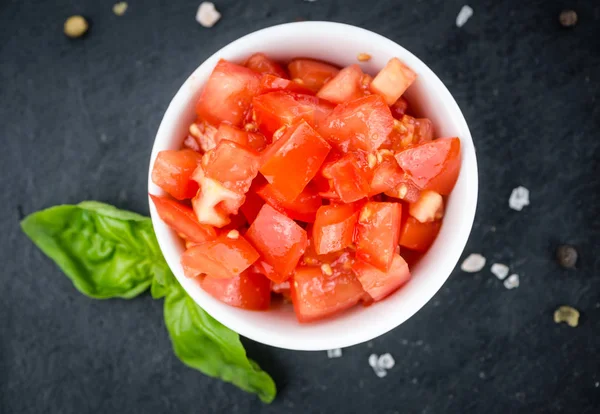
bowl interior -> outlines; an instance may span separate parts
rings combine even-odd
[[[413,278],[409,283],[386,299],[366,308],[359,306],[330,320],[302,325],[296,321],[291,305],[279,305],[267,312],[252,312],[230,307],[206,294],[194,281],[185,278],[179,260],[184,247],[178,236],[159,219],[151,201],[150,206],[153,221],[159,243],[169,265],[182,285],[195,301],[220,322],[242,335],[259,342],[278,347],[301,350],[321,350],[349,346],[372,339],[396,327],[418,311],[439,289],[450,274],[462,253],[472,226],[477,198],[477,167],[472,139],[466,122],[458,106],[444,85],[426,65],[405,49],[388,39],[369,31],[352,26],[327,22],[298,22],[267,28],[244,37],[228,45],[207,60],[191,75],[178,92],[169,106],[158,131],[151,157],[151,167],[158,152],[165,149],[178,149],[195,117],[194,106],[204,83],[220,57],[239,63],[253,53],[260,51],[277,60],[285,61],[295,57],[308,57],[325,60],[343,66],[357,63],[357,53],[369,53],[372,57],[370,61],[359,64],[364,71],[373,75],[392,57],[397,56],[418,74],[417,80],[409,89],[406,95],[417,114],[432,119],[437,137],[459,136],[462,147],[462,164],[459,179],[447,203],[444,221],[438,237],[428,252],[412,270]],[[161,190],[149,180],[149,193],[162,194]]]

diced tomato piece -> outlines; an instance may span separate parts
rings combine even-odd
[[[261,75],[245,67],[221,59],[216,66],[205,85],[204,89],[196,105],[196,113],[202,119],[213,125],[217,125],[224,121],[236,126],[241,126],[251,105],[252,98],[259,93]]]
[[[389,270],[392,264],[393,257],[397,247],[400,234],[402,208],[401,204],[393,202],[368,202],[363,207],[360,212],[356,228],[355,238],[356,248],[356,257],[376,267],[385,272]]]
[[[409,205],[409,214],[414,217],[419,221],[423,223],[438,220],[442,218],[444,213],[444,204],[442,196],[434,191],[427,190],[422,192],[420,198],[416,202]]]
[[[418,145],[424,143],[429,142],[433,140],[433,125],[432,121],[427,118],[416,118],[415,121],[415,137],[413,141],[413,145]]]
[[[260,88],[261,92],[259,93],[263,94],[271,92],[280,91],[290,92],[304,94],[313,94],[312,90],[301,85],[300,83],[279,77],[268,74],[265,74],[261,79]]]
[[[198,190],[198,184],[192,180],[192,176],[195,170],[200,164],[202,159],[202,155],[194,151],[187,149],[181,150],[164,150],[159,152],[155,161],[152,172],[152,181],[176,199],[181,200],[191,198],[195,195]]]
[[[260,131],[268,138],[272,137],[274,133],[282,127],[289,126],[302,119],[314,125],[315,106],[300,101],[293,95],[285,92],[279,91],[269,93],[256,97],[253,101],[253,105],[256,124]]]
[[[197,120],[197,121],[191,124],[189,128],[189,134],[187,141],[188,141],[188,145],[192,145],[189,141],[190,137],[194,139],[199,147],[204,152],[208,151],[212,149],[216,146],[217,140],[217,128],[201,120]]]
[[[254,271],[261,274],[265,276],[272,281],[275,280],[288,280],[288,278],[280,276],[276,271],[273,266],[272,266],[265,261],[260,258],[253,266]],[[275,283],[277,282],[272,282]]]
[[[358,64],[354,64],[343,69],[334,77],[330,80],[318,91],[317,96],[321,98],[337,104],[340,104],[363,97],[365,93],[362,82],[364,75]]]
[[[329,144],[305,121],[301,121],[287,129],[283,136],[269,147],[262,153],[263,163],[259,170],[277,192],[281,194],[285,200],[292,202],[296,199],[309,182],[317,173],[331,148]]]
[[[441,221],[438,221],[423,223],[412,217],[408,217],[401,230],[399,244],[403,247],[422,252],[426,251],[431,245],[439,232],[441,225]]]
[[[398,165],[391,151],[380,150],[378,154],[378,162],[373,171],[373,177],[370,186],[370,196],[375,195],[393,189],[401,183],[404,173]]]
[[[182,145],[184,149],[189,149],[198,152],[203,152],[202,149],[196,139],[196,138],[191,135],[188,135],[184,140],[183,145]]]
[[[331,181],[333,188],[340,199],[346,203],[357,201],[368,196],[370,191],[370,184],[372,177],[372,172],[368,165],[367,156],[361,152],[352,152],[346,154],[339,160],[324,164],[322,171],[323,176]]]
[[[218,128],[215,140],[217,144],[223,140],[227,140],[243,146],[248,146],[248,132],[239,128],[238,128],[226,123],[221,123]]]
[[[395,198],[401,199],[407,202],[412,203],[416,202],[420,197],[421,193],[421,189],[415,185],[411,178],[407,174],[403,172],[401,178],[399,182],[395,187],[384,192],[387,196]]]
[[[394,126],[394,121],[389,108],[379,95],[370,95],[338,105],[319,126],[319,131],[324,138],[343,151],[354,150],[363,150],[369,152],[377,149],[384,142]]]
[[[247,222],[251,224],[255,219],[258,214],[264,203],[263,199],[253,191],[252,187],[251,190],[246,194],[246,198],[244,204],[240,208],[241,213],[245,216]]]
[[[264,260],[273,267],[277,275],[271,276],[273,281],[277,283],[285,280],[290,276],[304,252],[307,245],[307,232],[303,229],[291,219],[277,211],[267,204],[265,204],[245,235],[261,254]]]
[[[411,276],[408,265],[404,259],[398,254],[394,254],[392,265],[388,271],[384,272],[366,262],[359,260],[355,261],[352,268],[361,284],[363,288],[375,301],[379,301],[395,291],[409,280]]]
[[[442,138],[404,150],[396,155],[396,159],[403,170],[408,173],[413,181],[419,188],[435,191],[443,195],[448,195],[454,186],[459,175],[461,158],[460,157],[460,140],[457,138]]]
[[[197,245],[185,251],[181,257],[181,261],[186,277],[195,277],[204,274],[214,278],[228,278],[237,276],[253,264],[260,256],[254,248],[243,236],[239,235],[235,238],[228,237],[227,234],[223,234],[216,239]]]
[[[302,323],[310,322],[332,316],[357,304],[363,297],[365,293],[360,283],[351,271],[339,272],[334,272],[330,275],[325,275],[320,267],[298,267],[295,272],[291,286],[292,300],[297,319]]]
[[[394,104],[415,80],[418,76],[412,70],[397,58],[393,57],[386,65],[376,76],[370,84],[370,91],[383,97],[388,105]]]
[[[208,177],[204,176],[203,169],[198,167],[194,175],[194,179],[198,182],[200,187],[198,192],[192,200],[192,206],[197,218],[200,223],[210,225],[221,228],[231,222],[229,215],[233,215],[238,214],[238,210],[244,203],[245,199],[244,195],[240,194],[225,187],[218,181]]]
[[[258,152],[262,151],[266,147],[268,143],[267,140],[263,134],[259,132],[255,132],[251,131],[252,132],[248,132],[248,147]]]
[[[314,222],[317,211],[322,204],[321,198],[316,190],[310,184],[302,191],[298,197],[291,202],[287,201],[272,185],[268,184],[258,188],[256,192],[261,198],[274,208],[292,219],[309,223]]]
[[[355,227],[358,217],[358,213],[353,205],[345,204],[335,205],[322,206],[318,209],[314,226],[312,232],[315,250],[318,255],[326,254],[344,249],[352,244]]]
[[[395,103],[390,106],[391,113],[394,118],[400,120],[406,113],[408,109],[408,102],[405,98],[401,97],[395,102]]]
[[[410,147],[431,141],[433,138],[433,127],[431,121],[425,118],[416,119],[408,115],[404,115],[400,120],[395,120],[393,130],[380,148],[384,148],[399,152]]]
[[[226,188],[243,195],[249,190],[253,179],[257,176],[260,163],[260,158],[258,154],[246,147],[231,141],[224,140],[219,143],[215,149],[205,154],[203,159],[201,168],[206,176],[218,181]]]
[[[258,73],[265,74],[270,74],[282,78],[289,78],[286,72],[281,65],[273,60],[269,59],[265,54],[261,53],[256,53],[249,57],[245,64],[246,67]]]
[[[313,126],[316,128],[324,121],[335,108],[336,106],[335,104],[323,99],[318,98],[318,97],[305,94],[294,94],[295,99],[300,103],[307,106],[311,107],[314,111],[313,116]]]
[[[170,227],[187,240],[194,243],[199,243],[215,239],[217,237],[215,229],[211,226],[200,224],[197,219],[191,207],[166,197],[155,196],[150,194],[152,200],[161,219]]]
[[[300,79],[304,85],[316,93],[324,84],[338,74],[339,68],[330,64],[311,59],[293,59],[288,65],[288,70],[292,79]]]
[[[201,279],[200,286],[209,294],[219,300],[231,306],[237,307],[250,310],[265,310],[269,308],[271,296],[271,281],[260,274],[246,270],[238,276],[230,278],[218,278],[207,276]]]

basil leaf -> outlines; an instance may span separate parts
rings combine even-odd
[[[76,288],[85,295],[99,299],[116,297],[133,298],[149,288],[154,277],[164,280],[171,273],[162,256],[149,218],[130,212],[117,209],[112,206],[97,202],[84,202],[78,205],[61,205],[31,214],[21,222],[21,227],[28,237],[49,257],[56,263],[71,280]]]
[[[213,318],[195,303],[185,292],[175,279],[165,299],[164,308],[164,317],[176,355],[184,364],[201,371],[205,374],[231,383],[248,392],[256,393],[263,402],[269,403],[275,398],[276,388],[273,379],[265,372],[261,370],[257,363],[247,358],[245,350],[239,339],[239,335],[221,324]]]

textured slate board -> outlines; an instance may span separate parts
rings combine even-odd
[[[0,121],[2,264],[0,310],[0,413],[217,413],[325,413],[348,412],[409,413],[596,413],[600,411],[600,335],[600,218],[600,134],[600,2],[488,1],[472,2],[475,14],[460,31],[454,23],[462,1],[263,1],[216,0],[224,18],[211,30],[201,28],[193,19],[199,1],[132,1],[125,17],[112,15],[112,2],[3,0],[0,4]],[[64,276],[22,235],[17,224],[22,215],[56,204],[95,199],[147,214],[146,188],[147,164],[153,138],[169,100],[190,72],[210,54],[242,35],[264,27],[300,19],[341,21],[374,30],[400,43],[428,63],[454,94],[470,125],[478,152],[481,185],[477,219],[465,254],[476,251],[507,264],[521,276],[521,287],[509,292],[487,271],[472,276],[456,272],[427,306],[399,328],[367,344],[346,349],[342,358],[328,361],[326,354],[283,351],[247,341],[248,352],[275,377],[281,392],[271,407],[225,383],[205,377],[179,363],[172,353],[162,318],[162,304],[146,296],[130,301],[94,301],[79,295]],[[577,245],[582,256],[577,271],[563,271],[553,262],[553,249],[562,241]],[[71,42],[62,35],[63,19],[78,12],[89,17],[93,24],[87,38]],[[392,352],[397,364],[385,379],[376,378],[366,361],[371,353]],[[553,324],[552,312],[560,304],[570,304],[583,311],[579,328]],[[531,189],[531,205],[520,213],[508,209],[507,198],[518,184]],[[563,6],[576,9],[581,20],[573,30],[562,29],[556,19]]]

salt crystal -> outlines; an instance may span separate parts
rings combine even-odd
[[[473,10],[470,6],[466,5],[464,5],[461,9],[459,13],[456,18],[456,24],[459,28],[463,26],[469,19],[473,14]]]
[[[504,280],[508,275],[509,271],[509,267],[503,264],[499,263],[493,263],[491,267],[491,272],[500,280]]]
[[[513,190],[509,199],[509,207],[515,210],[520,211],[526,206],[530,204],[529,197],[529,190],[523,186],[519,186]]]
[[[221,18],[221,14],[217,10],[212,2],[202,2],[197,11],[196,17],[196,21],[204,27],[211,28]]]
[[[504,282],[504,284],[505,288],[509,289],[513,289],[519,287],[519,278],[518,274],[511,274]]]
[[[376,354],[371,354],[369,357],[369,365],[374,368],[377,367],[378,357]]]
[[[386,353],[386,354],[381,355],[378,360],[378,366],[385,369],[391,369],[395,365],[395,361],[391,354],[390,353]]]
[[[381,366],[380,367],[379,360],[380,358],[375,354],[371,354],[368,361],[370,366],[372,367],[375,373],[379,378],[384,378],[387,374],[387,373],[386,369]]]
[[[484,267],[486,263],[486,258],[479,254],[471,254],[465,259],[461,265],[461,270],[465,272],[472,273],[478,272]]]
[[[327,350],[327,354],[328,358],[338,358],[342,356],[342,350],[338,348],[337,349],[333,349]]]

